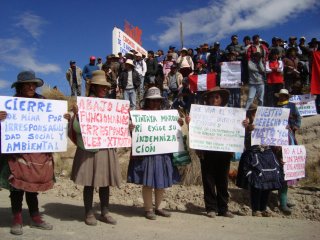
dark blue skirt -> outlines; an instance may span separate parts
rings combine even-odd
[[[144,156],[141,158],[131,158],[129,163],[128,172],[128,182],[150,187],[157,189],[161,189],[170,187],[174,184],[179,183],[180,179],[179,173],[177,167],[173,166],[172,160],[170,154],[163,154],[159,155],[154,155]]]

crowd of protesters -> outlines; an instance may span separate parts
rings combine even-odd
[[[244,36],[242,45],[237,35],[232,35],[230,43],[223,49],[217,41],[211,46],[205,43],[194,49],[183,48],[177,51],[174,46],[170,46],[165,54],[163,50],[153,51],[148,51],[147,56],[132,50],[123,56],[122,53],[108,55],[103,65],[100,58],[90,57],[90,63],[85,66],[82,71],[75,65],[75,61],[70,61],[70,67],[67,72],[67,76],[71,89],[71,95],[81,95],[79,84],[80,73],[87,84],[93,71],[99,69],[105,71],[107,79],[112,85],[109,97],[116,98],[119,93],[125,99],[130,100],[132,109],[141,108],[142,100],[146,89],[155,85],[160,89],[165,100],[164,108],[181,108],[188,112],[191,104],[201,102],[201,92],[190,92],[188,76],[212,73],[216,73],[216,85],[220,86],[221,66],[222,62],[241,61],[241,85],[246,85],[248,90],[243,92],[238,88],[228,88],[231,93],[228,106],[235,107],[245,107],[247,110],[256,98],[259,106],[276,106],[276,100],[273,95],[283,88],[287,89],[291,95],[298,95],[309,93],[313,52],[319,50],[320,46],[319,41],[314,37],[308,43],[305,37],[298,38],[292,35],[287,42],[278,37],[273,37],[270,44],[257,35],[251,36]],[[317,96],[316,103],[319,112],[320,98]],[[241,94],[246,94],[245,98],[241,98]],[[248,99],[245,103],[243,99]]]

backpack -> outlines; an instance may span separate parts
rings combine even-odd
[[[171,91],[177,91],[178,89],[178,82],[177,73],[176,73],[173,75],[169,74],[168,76],[169,80],[169,84],[168,86]]]

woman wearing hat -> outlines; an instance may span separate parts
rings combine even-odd
[[[71,175],[71,179],[77,184],[84,186],[83,196],[85,211],[85,224],[92,226],[97,225],[97,221],[93,209],[93,198],[94,188],[99,188],[99,194],[101,209],[100,221],[111,224],[116,224],[116,221],[109,214],[109,186],[120,186],[121,180],[120,168],[116,152],[116,150],[112,148],[104,149],[85,149],[82,138],[81,131],[78,119],[78,107],[74,105],[74,116],[69,124],[69,134],[77,146],[77,149],[74,158]],[[105,72],[101,70],[98,70],[93,72],[89,90],[89,97],[104,98],[107,94],[111,87],[111,84],[106,81]],[[71,136],[77,136],[74,138]]]
[[[168,188],[179,181],[179,174],[177,168],[173,166],[172,159],[172,154],[159,154],[157,155],[149,155],[141,157],[135,157],[131,156],[128,169],[128,182],[142,185],[142,195],[144,203],[145,217],[150,220],[156,220],[156,215],[166,217],[170,217],[171,213],[159,208],[166,188]],[[160,93],[160,88],[152,87],[147,90],[145,102],[144,110],[159,111],[161,108],[163,98]],[[155,211],[153,210],[152,195],[153,189],[155,196]],[[179,118],[178,123],[183,126],[183,120]],[[130,129],[131,131],[136,127],[131,124]]]
[[[290,95],[288,90],[286,89],[281,89],[278,93],[274,94],[278,99],[277,107],[286,108],[290,109],[288,124],[287,128],[288,128],[289,145],[296,145],[298,144],[295,136],[295,132],[301,127],[301,117],[299,112],[295,104],[291,102],[289,102],[291,95]],[[282,188],[279,191],[280,206],[280,210],[285,214],[287,215],[291,214],[291,209],[289,208],[294,206],[292,203],[288,202],[287,193],[288,189],[288,185],[293,185],[297,183],[297,180],[285,181],[283,180]],[[275,152],[279,160],[282,162],[282,154],[281,147],[277,147]]]
[[[228,190],[228,177],[230,165],[230,161],[233,154],[229,152],[215,151],[203,151],[198,150],[197,152],[200,159],[201,166],[201,170],[204,194],[204,199],[207,216],[212,218],[216,216],[216,211],[219,216],[230,217],[232,219],[233,215],[228,209],[228,201],[229,197]],[[228,102],[230,94],[228,90],[216,87],[208,91],[203,94],[204,104],[209,106],[224,107]],[[186,123],[189,124],[191,120],[190,117],[186,117]],[[246,126],[247,121],[243,121],[243,125]]]
[[[183,77],[187,77],[193,72],[194,68],[194,64],[192,59],[188,54],[188,49],[186,48],[182,48],[180,52],[180,55],[177,60],[177,64],[179,68],[179,72],[181,73]]]
[[[54,174],[52,153],[19,153],[15,154],[0,154],[0,185],[10,190],[11,207],[13,216],[13,221],[10,232],[15,235],[19,235],[23,234],[22,205],[24,193],[31,218],[31,222],[30,227],[46,230],[50,230],[54,227],[42,220],[42,218],[39,212],[37,192],[49,190],[53,187]],[[11,87],[16,89],[15,97],[31,98],[44,99],[44,97],[36,93],[36,89],[44,84],[42,79],[36,77],[34,71],[21,71],[17,77],[17,81],[13,83]],[[6,111],[0,111],[0,120],[6,119],[7,115]],[[29,164],[33,164],[34,167],[26,168],[22,166],[22,162]],[[48,173],[44,176],[38,172],[46,172]],[[41,167],[41,169],[37,169],[37,166]],[[64,117],[67,118],[66,114]]]

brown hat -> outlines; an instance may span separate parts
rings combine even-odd
[[[106,86],[110,88],[111,86],[112,85],[108,82],[107,81],[106,76],[104,71],[100,70],[97,70],[92,72],[92,77],[90,81],[90,84],[101,85]]]
[[[221,106],[225,106],[228,102],[230,93],[229,90],[220,88],[220,87],[218,86],[214,87],[214,88],[207,91],[202,95],[205,100],[210,94],[217,93],[221,96],[222,100]]]

